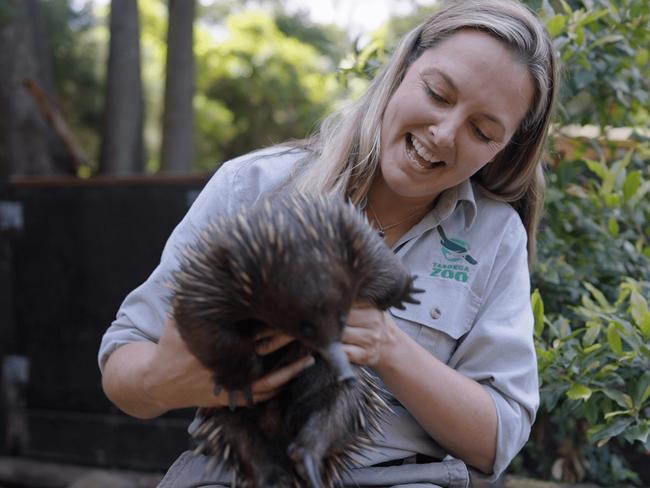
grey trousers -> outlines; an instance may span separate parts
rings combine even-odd
[[[359,468],[352,470],[344,480],[346,487],[405,488],[469,488],[469,475],[466,465],[458,460],[446,460],[424,464],[405,464],[396,466]],[[208,460],[206,456],[196,454],[191,451],[186,451],[176,460],[158,486],[158,488],[226,488],[230,486],[231,474],[218,469],[207,471]]]

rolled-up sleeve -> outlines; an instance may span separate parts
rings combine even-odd
[[[517,217],[515,221],[511,221],[503,237],[486,290],[485,298],[471,330],[459,343],[448,365],[484,386],[494,401],[498,419],[496,457],[491,481],[496,479],[506,468],[528,439],[539,403],[537,364],[533,338],[533,317],[530,302],[530,283],[527,260],[526,233]]]
[[[220,215],[231,212],[232,202],[235,197],[233,181],[238,169],[239,160],[233,160],[220,167],[197,198],[185,216],[171,234],[163,250],[160,262],[147,280],[127,296],[120,307],[114,320],[103,336],[98,355],[99,366],[102,371],[108,357],[117,348],[128,343],[138,341],[147,341],[158,342],[169,308],[168,300],[170,293],[167,283],[178,264],[180,252],[188,243],[195,239],[198,231]]]

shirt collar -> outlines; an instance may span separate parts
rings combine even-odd
[[[461,205],[463,212],[465,229],[469,229],[473,224],[475,220],[477,212],[474,188],[469,180],[465,180],[459,184],[441,193],[435,206],[420,222],[413,227],[396,242],[393,247],[394,250],[402,247],[405,243],[426,232],[434,228],[451,216],[458,206]]]
[[[475,195],[474,189],[469,179],[467,179],[457,185],[443,192],[440,196],[432,212],[433,218],[438,222],[444,222],[456,209],[460,205],[464,213],[465,229],[469,229],[473,225],[477,213]]]

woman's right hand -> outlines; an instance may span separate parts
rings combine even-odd
[[[222,390],[215,396],[212,372],[203,366],[189,350],[180,335],[173,320],[167,319],[162,334],[154,352],[151,356],[144,374],[143,389],[151,401],[164,411],[188,407],[221,407],[229,405],[229,392]],[[258,379],[251,384],[252,399],[254,404],[270,399],[289,381],[314,362],[313,356],[308,356],[270,373]],[[265,355],[278,350],[295,339],[283,334],[265,334],[258,337],[257,354]],[[236,394],[237,406],[247,405],[243,394]]]

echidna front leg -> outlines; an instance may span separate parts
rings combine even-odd
[[[404,303],[420,304],[420,301],[415,298],[415,295],[424,291],[414,286],[414,278],[401,269],[390,269],[383,267],[377,273],[373,273],[364,281],[360,287],[357,299],[363,301],[368,301],[374,303],[380,310],[386,310],[391,307],[395,307],[400,309],[404,309]]]
[[[179,330],[188,347],[204,366],[213,371],[215,397],[224,389],[229,393],[229,407],[232,412],[236,407],[238,398],[242,398],[248,407],[253,405],[251,387],[252,382],[263,374],[263,358],[256,353],[255,334],[265,326],[259,321],[250,319],[234,322],[230,328],[216,328],[211,324],[201,321],[181,320],[177,319]]]
[[[295,469],[311,488],[331,487],[340,475],[335,469],[335,465],[340,467],[345,463],[326,463],[326,459],[332,456],[343,458],[343,451],[352,451],[360,447],[355,443],[363,437],[367,436],[365,419],[359,419],[359,408],[362,404],[359,391],[360,385],[352,383],[338,383],[320,391],[306,407],[314,409],[308,416],[292,443],[288,447],[287,454],[294,463]],[[362,412],[360,416],[365,416],[367,412]],[[329,471],[325,466],[329,466]]]
[[[288,446],[287,454],[294,464],[296,470],[301,477],[308,483],[311,488],[324,488],[320,467],[326,450],[329,446],[328,436],[325,431],[319,430],[319,426],[323,423],[323,417],[321,412],[317,412],[310,418],[301,431],[297,439]]]
[[[292,477],[285,462],[273,444],[268,441],[260,430],[254,418],[255,412],[243,412],[240,414],[226,415],[221,423],[223,427],[223,436],[224,444],[231,446],[239,471],[242,484],[256,488],[292,488]]]

